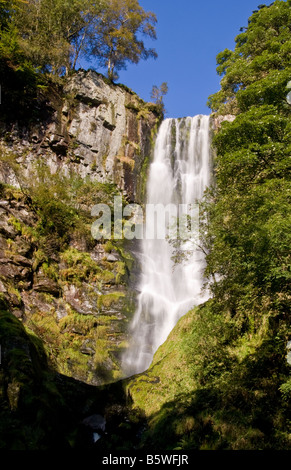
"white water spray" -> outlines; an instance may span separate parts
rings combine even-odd
[[[172,260],[173,250],[167,239],[143,239],[142,241],[142,252],[141,257],[142,273],[139,289],[138,306],[133,319],[130,330],[131,342],[123,357],[122,364],[124,372],[127,376],[142,372],[148,368],[157,349],[165,340],[179,319],[194,306],[204,302],[208,294],[202,294],[204,259],[200,250],[194,248],[191,258],[186,262],[175,266]],[[155,146],[154,158],[150,168],[147,186],[147,204],[161,204],[165,206],[169,204],[193,204],[201,199],[210,179],[209,117],[200,115],[193,118],[173,119],[166,119],[160,127]],[[165,223],[163,219],[155,221],[157,224]],[[154,220],[147,220],[145,224],[153,224]]]

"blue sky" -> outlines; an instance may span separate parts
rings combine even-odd
[[[159,86],[164,80],[168,83],[169,91],[165,99],[166,117],[176,117],[193,116],[197,114],[209,114],[210,110],[205,106],[209,95],[218,91],[220,78],[216,73],[216,55],[226,48],[233,49],[235,44],[234,40],[241,26],[247,26],[248,19],[261,2],[269,6],[272,1],[248,0],[139,0],[140,5],[146,10],[154,12],[158,18],[157,29],[158,40],[146,42],[148,47],[154,47],[158,54],[158,60],[150,59],[146,61],[142,61],[137,65],[128,65],[127,70],[119,72],[119,81],[133,90],[146,101],[150,101],[150,95],[153,84]]]

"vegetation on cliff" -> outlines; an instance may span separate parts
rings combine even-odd
[[[133,294],[128,291],[129,266],[133,264],[133,257],[124,249],[123,242],[98,243],[92,238],[90,209],[97,201],[112,205],[114,195],[119,194],[116,185],[85,182],[77,176],[66,178],[60,174],[52,175],[41,169],[36,179],[20,180],[23,186],[19,190],[2,184],[0,188],[1,207],[0,240],[0,297],[12,313],[41,340],[48,357],[48,364],[59,372],[96,385],[116,379],[121,375],[119,361],[120,353],[125,344],[127,324],[133,308]]]
[[[116,421],[125,419],[126,400],[121,383],[97,388],[55,372],[48,364],[46,352],[43,347],[43,342],[30,330],[25,329],[18,319],[7,311],[7,305],[0,298],[0,332],[1,354],[0,383],[0,450],[7,450],[66,450],[90,448],[94,445],[93,435],[94,429],[94,418],[98,412],[106,416],[108,421],[106,428],[110,433],[117,430]],[[127,442],[128,448],[134,443],[139,429],[139,417],[137,412],[129,412],[132,424],[129,428],[119,426],[123,444]],[[90,427],[90,420],[93,416],[93,423]]]
[[[50,447],[63,448],[69,448],[69,430],[72,423],[68,402],[64,404],[64,399],[57,386],[56,378],[48,369],[46,357],[41,341],[31,332],[26,332],[23,326],[11,313],[7,312],[4,304],[0,299],[0,338],[2,350],[0,377],[0,399],[1,403],[0,416],[0,449],[21,450],[30,450],[35,449],[44,450]]]
[[[285,52],[291,48],[290,34],[291,6],[290,1],[275,1],[271,7],[263,7],[250,18],[247,30],[236,38],[235,52],[225,51],[218,55],[218,71],[222,75],[221,90],[210,98],[210,105],[219,113],[235,113],[236,117],[232,123],[224,122],[212,141],[218,155],[215,161],[216,184],[207,199],[205,221],[207,233],[203,240],[208,251],[206,275],[216,277],[211,286],[216,302],[237,324],[241,333],[255,333],[268,317],[272,334],[286,342],[288,338],[286,329],[289,317],[288,306],[290,300],[288,290],[290,279],[290,187],[290,153],[291,147],[290,106],[286,102],[287,84],[291,75],[291,64],[290,55]]]

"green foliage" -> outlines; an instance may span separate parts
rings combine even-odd
[[[15,66],[37,68],[56,77],[75,69],[78,59],[82,56],[88,59],[96,59],[99,64],[108,68],[108,76],[111,81],[116,74],[116,70],[123,69],[128,61],[136,63],[142,58],[156,57],[156,52],[152,49],[147,49],[139,36],[147,36],[154,39],[156,37],[155,28],[156,19],[153,13],[144,11],[137,0],[100,0],[96,1],[90,0],[43,0],[38,2],[17,0],[13,0],[0,3],[0,57],[11,62]]]
[[[41,116],[43,111],[42,106],[43,102],[42,93],[46,85],[45,77],[40,75],[35,68],[25,57],[18,45],[16,34],[10,31],[1,33],[0,42],[0,69],[2,96],[1,97],[1,121],[11,123],[16,119],[21,123],[27,124]],[[38,99],[38,107],[34,105]]]
[[[11,1],[7,0],[1,0],[0,5],[0,28],[1,30],[5,28],[7,24],[9,17],[9,10],[11,7]]]
[[[3,155],[3,160],[14,173],[19,184],[23,195],[37,217],[36,227],[21,227],[19,221],[14,220],[18,231],[30,231],[30,235],[38,241],[40,247],[48,253],[61,249],[65,249],[73,234],[80,239],[84,239],[89,247],[94,241],[91,235],[91,226],[93,222],[91,215],[92,206],[101,202],[113,207],[115,196],[120,194],[115,184],[94,182],[87,179],[83,179],[78,175],[73,173],[68,177],[60,172],[52,174],[43,159],[36,159],[32,173],[27,177],[25,177],[16,161],[18,155]]]
[[[22,324],[9,312],[0,310],[0,337],[2,358],[0,376],[0,400],[1,404],[0,417],[0,449],[5,450],[43,450],[62,442],[64,447],[68,447],[67,437],[63,437],[71,425],[68,412],[54,382],[54,378],[49,372],[45,353],[40,340],[26,332]],[[58,421],[61,415],[69,419],[64,426]]]
[[[56,250],[67,244],[69,240],[70,234],[78,225],[80,217],[71,195],[70,191],[69,180],[58,173],[52,175],[47,169],[45,165],[40,164],[36,168],[37,178],[26,182],[27,187],[26,189],[29,193],[33,207],[38,217],[36,228],[37,235],[40,241],[42,240],[46,247],[52,251]]]
[[[37,64],[32,63],[20,44],[20,32],[14,20],[15,15],[28,3],[21,0],[12,0],[10,1],[2,1],[0,5],[0,71],[2,91],[1,111],[1,120],[5,121],[9,121],[16,117],[21,120],[30,121],[36,111],[35,107],[30,105],[35,101],[45,84],[45,78],[38,73]]]
[[[42,70],[51,72],[54,74],[62,74],[64,71],[74,67],[80,54],[84,51],[89,29],[96,20],[102,2],[94,2],[90,0],[83,1],[77,0],[66,1],[54,0],[43,0],[40,2],[20,2],[11,14],[11,24],[17,28],[19,45],[27,58],[36,66],[41,67]],[[49,43],[51,47],[47,47]]]
[[[283,398],[283,400],[287,402],[290,401],[291,393],[291,378],[289,378],[288,381],[282,384],[279,389],[282,394]]]
[[[168,92],[168,86],[166,82],[163,82],[160,87],[158,87],[155,85],[153,86],[151,94],[151,98],[158,107],[163,114],[165,113],[165,109],[164,105],[163,98]]]
[[[141,448],[149,448],[189,450],[287,450],[291,447],[290,434],[290,372],[285,358],[286,348],[284,327],[274,338],[274,325],[271,318],[260,324],[255,334],[247,331],[242,335],[235,319],[218,309],[215,299],[190,312],[180,320],[165,342],[156,353],[151,367],[144,373],[129,379],[126,385],[134,407],[145,412],[149,427],[142,436]]]
[[[235,103],[237,116],[233,122],[224,122],[212,141],[218,155],[215,161],[216,187],[208,194],[202,226],[202,237],[204,248],[208,253],[206,275],[217,279],[211,284],[216,300],[244,325],[247,318],[256,314],[255,329],[259,324],[261,316],[270,311],[275,315],[287,313],[288,285],[290,281],[290,256],[288,248],[290,244],[290,193],[290,156],[291,142],[290,109],[286,103],[287,83],[291,73],[289,57],[284,53],[290,41],[290,2],[276,1],[269,7],[262,8],[251,16],[247,30],[236,38],[235,52],[225,51],[217,56],[218,72],[223,75],[221,91],[214,95],[215,107],[219,112],[226,113],[229,103]],[[273,62],[269,62],[269,54],[275,54]]]
[[[139,35],[147,36],[152,39],[156,38],[155,26],[156,18],[154,14],[150,12],[145,12],[137,0],[107,0],[104,7],[101,12],[100,19],[97,23],[92,34],[92,48],[90,52],[90,56],[96,56],[101,66],[107,67],[109,80],[113,80],[117,78],[116,71],[125,68],[127,62],[138,63],[140,59],[145,59],[158,56],[153,49],[147,49],[144,44]]]
[[[56,99],[65,81],[64,76],[73,73],[81,57],[108,69],[108,83],[111,84],[117,70],[124,68],[128,62],[138,63],[142,59],[156,56],[156,51],[145,47],[142,37],[156,38],[155,27],[156,19],[153,13],[144,11],[137,0],[125,0],[121,2],[116,0],[43,0],[39,1],[3,0],[0,4],[0,69],[2,96],[1,107],[1,121],[10,124],[17,120],[21,126],[37,121],[45,121],[51,118]],[[52,108],[46,105],[52,103]]]
[[[102,273],[102,268],[94,261],[93,261],[88,253],[83,253],[75,249],[70,247],[65,251],[61,255],[61,259],[66,263],[67,267],[62,270],[60,274],[62,279],[67,281],[80,283],[83,281],[87,281],[91,279],[95,276]]]
[[[208,103],[212,110],[222,114],[237,114],[253,104],[267,104],[278,98],[284,101],[284,78],[290,77],[291,57],[290,23],[291,17],[290,0],[285,1],[277,0],[268,7],[262,8],[251,16],[247,30],[236,37],[236,46],[234,52],[227,49],[217,55],[217,73],[223,77],[221,81],[221,90],[210,97]]]
[[[241,441],[242,448],[288,447],[288,431],[284,432],[279,423],[286,422],[290,410],[282,402],[276,407],[280,389],[284,398],[288,392],[288,371],[285,357],[287,341],[291,334],[288,321],[289,310],[290,262],[290,156],[291,142],[290,109],[286,103],[287,85],[291,72],[290,56],[286,52],[290,47],[290,2],[276,1],[271,6],[262,8],[251,16],[247,30],[236,38],[236,47],[234,52],[227,50],[217,56],[218,72],[222,76],[221,91],[209,98],[212,109],[223,114],[230,112],[237,115],[234,122],[224,122],[212,141],[217,153],[215,163],[216,186],[211,189],[206,197],[201,233],[207,262],[206,273],[213,296],[213,301],[210,305],[211,313],[221,315],[223,331],[227,332],[230,324],[233,338],[216,349],[224,368],[216,372],[217,359],[209,363],[212,354],[204,352],[201,370],[204,377],[209,367],[213,376],[203,378],[207,386],[214,380],[222,391],[221,406],[225,410],[225,400],[232,398],[233,403],[239,402],[245,414],[236,413],[228,402],[228,412],[236,426],[244,426],[246,435],[252,436]],[[241,430],[231,430],[227,439],[241,439]],[[270,414],[268,419],[264,418],[267,409],[272,409],[275,415]],[[216,337],[223,340],[224,335],[220,332]],[[221,419],[225,420],[226,414],[221,411]],[[212,325],[215,317],[207,322]],[[242,391],[236,390],[236,382]]]
[[[209,202],[206,212],[207,239],[204,243],[208,249],[206,275],[216,273],[220,279],[212,287],[217,298],[224,298],[234,315],[237,309],[241,310],[240,303],[246,309],[244,300],[252,297],[268,297],[271,304],[285,308],[289,277],[290,256],[288,246],[290,246],[290,232],[287,227],[290,226],[290,181],[288,177],[288,169],[289,165],[288,152],[290,148],[291,137],[287,118],[277,113],[274,108],[262,106],[239,115],[233,124],[226,124],[214,140],[218,150],[216,165],[217,186],[215,190],[214,203]],[[249,311],[253,310],[252,304]]]

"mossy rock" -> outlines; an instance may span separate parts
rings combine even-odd
[[[64,406],[62,398],[53,384],[54,380],[49,371],[45,352],[39,339],[27,333],[23,325],[11,313],[1,310],[0,315],[0,337],[2,358],[1,363],[0,386],[1,394],[0,449],[21,450],[45,449],[51,446],[69,448],[65,438],[65,429],[70,420],[65,423],[59,420],[61,416],[67,421],[66,410],[62,413],[60,407]]]

